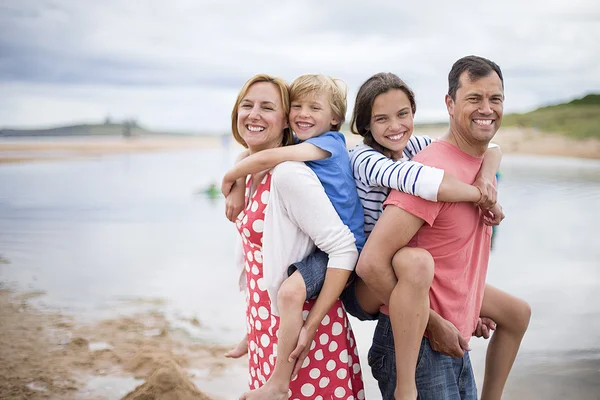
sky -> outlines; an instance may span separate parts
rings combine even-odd
[[[415,90],[417,101],[416,123],[447,121],[444,96],[447,90],[447,75],[453,63],[462,56],[476,54],[493,60],[501,66],[505,81],[505,112],[522,112],[600,91],[600,3],[596,0],[504,0],[499,2],[455,0],[388,1],[314,0],[289,2],[280,0],[253,1],[161,0],[1,0],[0,13],[0,127],[41,127],[72,123],[100,123],[108,115],[114,120],[133,117],[142,125],[153,130],[208,133],[228,132],[231,110],[239,89],[253,74],[268,73],[290,81],[304,73],[322,73],[344,80],[348,86],[348,121],[358,86],[377,72],[395,72]]]

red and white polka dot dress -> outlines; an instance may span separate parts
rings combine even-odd
[[[242,237],[245,259],[245,266],[247,281],[247,326],[249,346],[249,389],[259,388],[266,382],[273,372],[277,350],[277,332],[279,328],[279,317],[271,314],[270,300],[263,277],[262,252],[262,242],[265,208],[269,200],[271,175],[269,171],[253,195],[247,202],[246,208],[237,221],[237,227]],[[356,343],[346,314],[339,298],[323,320],[315,335],[308,355],[296,379],[290,382],[290,400],[328,400],[332,399],[361,400],[365,398],[360,365]],[[309,300],[304,305],[303,315],[305,319],[315,300]]]

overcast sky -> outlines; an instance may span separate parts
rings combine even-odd
[[[489,58],[500,64],[505,76],[505,111],[523,111],[600,91],[600,3],[596,0],[531,0],[475,1],[449,0],[393,1],[351,1],[325,0],[303,1],[101,0],[1,0],[0,7],[0,127],[32,127],[77,122],[100,122],[107,114],[116,119],[133,116],[150,129],[202,132],[227,131],[232,104],[241,85],[255,73],[267,73],[291,80],[303,73],[321,72],[347,81],[350,111],[359,85],[374,73],[388,71],[396,73],[414,89],[418,100],[417,122],[446,121],[443,99],[447,88],[447,74],[454,60],[471,53]]]

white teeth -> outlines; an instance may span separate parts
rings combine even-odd
[[[264,130],[266,128],[262,127],[254,126],[247,125],[247,129],[252,132],[260,132]]]
[[[388,139],[393,140],[398,140],[402,139],[402,138],[404,135],[404,133],[399,134],[390,136],[388,136]]]
[[[492,125],[490,124],[494,121],[492,120],[483,120],[475,119],[474,122],[479,125]]]
[[[312,124],[304,123],[297,123],[298,127],[303,128],[308,128],[312,127]]]

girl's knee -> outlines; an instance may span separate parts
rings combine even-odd
[[[423,249],[415,248],[404,248],[397,252],[393,257],[392,264],[397,277],[399,281],[410,282],[413,286],[430,288],[434,274],[434,262],[433,258],[429,252]]]
[[[513,330],[524,334],[528,327],[530,321],[531,315],[531,306],[525,301],[519,298],[515,305],[513,311],[513,317],[511,320],[511,325],[513,325]]]

